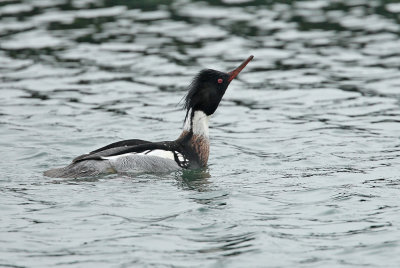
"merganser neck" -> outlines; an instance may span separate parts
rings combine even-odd
[[[187,157],[193,160],[192,163],[198,163],[192,166],[204,167],[207,165],[209,154],[210,145],[209,140],[209,117],[204,112],[200,111],[194,111],[193,113],[191,108],[186,117],[182,133],[177,141],[185,148],[184,151],[188,153]]]
[[[209,116],[208,116],[202,111],[195,111],[193,112],[190,108],[187,115],[184,123],[183,132],[186,132],[193,133],[193,135],[200,136],[208,140],[209,138]]]

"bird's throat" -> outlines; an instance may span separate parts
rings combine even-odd
[[[184,132],[192,132],[194,136],[195,135],[197,136],[201,136],[207,139],[208,141],[209,137],[209,116],[207,116],[204,112],[200,111],[196,111],[192,112],[192,110],[189,110],[188,115],[186,118],[183,129]]]

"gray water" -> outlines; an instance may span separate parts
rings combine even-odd
[[[24,1],[2,0],[0,6],[0,267],[400,267],[400,204],[399,197],[400,139],[400,4],[395,1],[363,0],[271,1],[215,0],[206,2],[184,1],[126,1],[60,0]],[[49,168],[65,165],[74,157],[118,140],[136,138],[158,141],[175,139],[181,131],[184,114],[179,104],[193,76],[204,67],[228,72],[251,54],[256,57],[229,88],[217,112],[210,122],[211,152],[207,170],[164,175],[113,176],[66,180],[42,177],[42,172]]]

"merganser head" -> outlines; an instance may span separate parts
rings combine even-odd
[[[189,90],[186,96],[184,106],[187,111],[186,118],[191,117],[197,111],[203,112],[208,116],[212,115],[216,110],[230,83],[241,71],[253,58],[253,56],[251,56],[238,67],[232,71],[227,73],[209,69],[201,70],[194,79],[189,87]],[[190,110],[192,114],[189,115]]]

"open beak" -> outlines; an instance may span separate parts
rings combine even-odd
[[[230,82],[235,78],[254,57],[252,54],[248,59],[244,61],[241,65],[232,71],[228,73],[230,76],[228,80]]]

